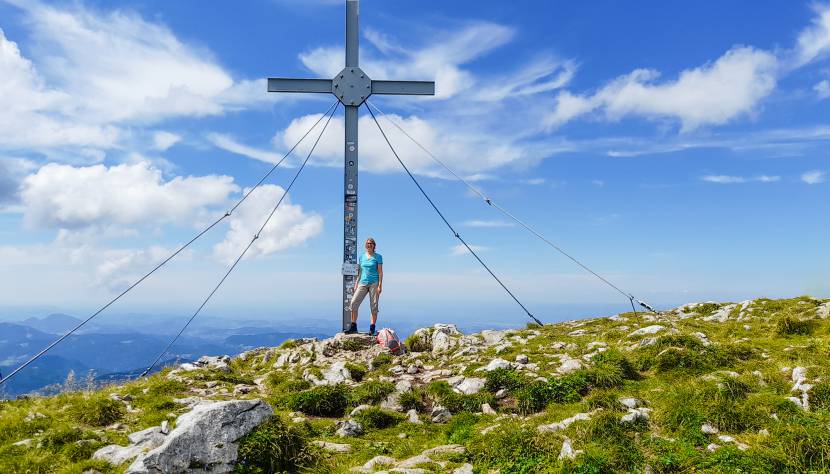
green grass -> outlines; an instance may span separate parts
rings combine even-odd
[[[396,425],[404,420],[404,417],[398,413],[376,407],[370,407],[359,412],[353,417],[365,427],[363,428],[376,429],[382,429],[391,427]]]
[[[278,417],[273,417],[258,427],[239,441],[238,462],[233,472],[237,474],[269,474],[298,471],[312,468],[322,460],[322,453],[309,442],[310,434],[308,430],[299,425],[293,425]]]
[[[384,400],[395,391],[395,385],[390,382],[372,380],[363,383],[354,389],[351,397],[353,401],[353,405],[369,404],[371,405],[379,403]]]
[[[308,415],[326,417],[339,417],[343,416],[349,404],[351,392],[349,388],[342,384],[330,386],[326,385],[312,388],[292,395],[288,402],[288,406],[293,410],[301,412]]]

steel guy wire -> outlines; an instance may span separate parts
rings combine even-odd
[[[337,108],[336,106],[330,113],[322,129],[301,165],[280,198],[256,233],[241,253],[236,259],[213,289],[177,334],[164,349],[139,377],[146,376],[167,353],[174,344],[196,317],[207,304],[257,240],[280,206],[309,160],[326,129]]]
[[[432,207],[451,231],[453,234],[487,271],[525,312],[532,319],[539,325],[542,326],[542,322],[531,313],[506,286],[485,263],[452,226],[425,191],[417,180],[404,163],[391,143],[370,107],[366,106],[379,130],[395,157]]]
[[[378,107],[367,100],[367,108],[374,108],[386,119],[414,143],[432,159],[441,166],[454,177],[465,185],[472,191],[483,199],[489,206],[493,207],[511,219],[548,245],[609,286],[631,301],[635,301],[641,306],[652,312],[657,312],[654,308],[630,294],[624,291],[610,281],[591,269],[557,245],[542,235],[529,225],[505,209],[459,175],[412,136],[400,125],[393,119],[386,114]]]
[[[222,221],[227,218],[271,175],[308,135],[340,102],[336,101],[329,108],[282,157],[256,184],[237,201],[235,205],[191,239],[162,261],[156,266],[96,311],[90,316],[65,333],[0,380],[0,386],[45,354],[54,347],[73,334],[112,305],[170,261]]]

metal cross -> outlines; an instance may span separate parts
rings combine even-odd
[[[358,107],[373,94],[396,95],[434,95],[435,87],[434,82],[424,81],[404,81],[372,80],[359,67],[359,0],[346,0],[346,37],[345,68],[332,79],[312,79],[268,78],[268,92],[333,93],[345,107],[344,239],[343,264],[342,322],[344,331],[348,329],[351,321],[350,303],[357,272],[358,162]]]

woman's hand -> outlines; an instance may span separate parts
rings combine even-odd
[[[378,286],[377,290],[377,294],[378,298],[380,296],[382,291],[382,287],[380,286]]]

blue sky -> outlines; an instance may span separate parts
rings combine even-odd
[[[737,300],[761,296],[830,295],[827,246],[829,182],[830,4],[805,2],[638,2],[636,9],[617,2],[387,2],[363,0],[361,7],[361,65],[372,78],[435,80],[436,98],[374,97],[374,102],[478,188],[596,270],[641,299],[665,306],[700,300]],[[343,1],[264,0],[228,3],[140,1],[39,2],[4,0],[0,2],[0,296],[5,317],[54,310],[82,314],[105,301],[236,201],[332,103],[331,97],[266,94],[264,78],[271,76],[330,77],[343,66]],[[436,320],[487,318],[522,321],[523,313],[457,244],[393,159],[364,111],[361,119],[360,238],[375,237],[386,264],[383,315]],[[273,223],[206,311],[217,316],[291,318],[307,314],[339,320],[342,199],[342,115],[337,115]],[[625,299],[493,211],[386,123],[392,141],[448,218],[532,311],[545,320],[626,309]],[[195,308],[254,232],[293,174],[298,158],[294,157],[228,221],[112,310],[116,312],[184,313]]]

